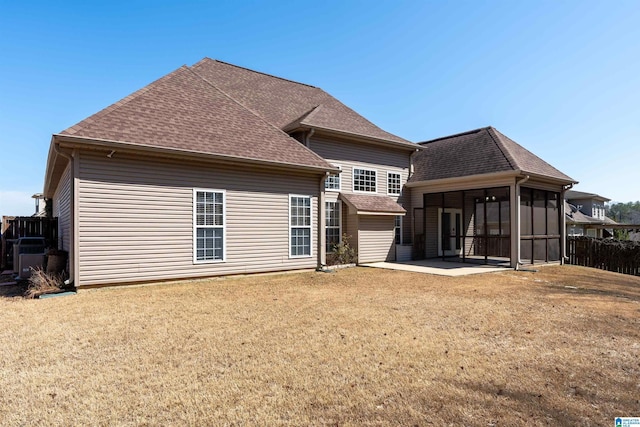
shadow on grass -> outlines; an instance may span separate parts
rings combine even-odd
[[[640,302],[640,277],[614,273],[592,268],[583,267],[578,269],[573,269],[572,273],[555,276],[551,275],[542,276],[546,281],[547,286],[539,289],[546,293],[565,294],[575,296],[599,296],[606,297],[621,298],[636,302]]]
[[[555,426],[575,426],[584,425],[586,420],[605,418],[604,414],[600,413],[592,403],[590,396],[575,396],[567,397],[566,403],[556,398],[549,396],[548,390],[523,391],[476,382],[458,382],[455,386],[462,390],[467,390],[477,395],[484,396],[483,401],[491,401],[495,402],[494,410],[498,412],[505,411],[512,414],[519,413],[522,418],[528,418],[532,423],[537,425],[543,420],[553,420]],[[633,404],[625,402],[622,407],[632,408]],[[621,404],[618,400],[612,399],[611,403],[617,406]],[[580,404],[576,405],[575,398],[585,401]],[[581,407],[585,408],[583,413],[577,413]],[[602,404],[602,399],[597,403]],[[568,402],[573,402],[573,405]]]
[[[8,298],[23,297],[25,293],[26,289],[26,284],[22,283],[16,281],[13,274],[8,274],[7,272],[3,272],[0,276],[0,298]]]
[[[26,285],[2,285],[0,288],[0,298],[23,298],[26,290]]]

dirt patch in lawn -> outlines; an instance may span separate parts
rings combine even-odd
[[[0,299],[0,425],[47,424],[142,425],[433,425],[611,425],[614,417],[640,414],[640,278],[576,267],[543,267],[538,273],[515,272],[493,273],[456,278],[356,267],[332,273],[310,273],[195,281],[156,286],[88,290],[69,297],[38,301]]]

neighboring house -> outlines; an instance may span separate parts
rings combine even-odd
[[[570,190],[565,193],[566,213],[567,235],[572,236],[609,237],[613,236],[611,230],[605,227],[609,225],[615,225],[618,223],[605,216],[605,205],[610,199],[596,194]]]
[[[505,261],[510,264],[559,261],[563,250],[562,191],[574,181],[490,127],[417,145],[381,129],[318,88],[206,58],[191,67],[184,66],[51,138],[43,196],[53,200],[53,215],[58,218],[60,248],[70,251],[70,279],[79,287],[119,283],[312,268],[325,264],[327,252],[346,234],[357,251],[359,264],[407,258],[412,249],[414,258],[441,256]]]
[[[47,203],[45,198],[43,194],[41,193],[37,193],[31,196],[34,200],[35,202],[35,213],[31,216],[38,217],[42,217],[46,216],[46,207]]]
[[[44,188],[45,197],[53,199],[53,215],[59,217],[60,247],[70,252],[70,278],[77,286],[311,268],[324,264],[327,247],[326,235],[335,243],[341,234],[349,234],[362,262],[394,260],[397,217],[405,215],[403,188],[409,176],[410,157],[418,146],[377,127],[320,89],[206,58],[191,67],[184,66],[70,128],[52,137]]]

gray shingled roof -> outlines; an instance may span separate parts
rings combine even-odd
[[[111,141],[221,156],[227,156],[265,162],[332,169],[322,158],[284,133],[299,127],[312,127],[338,131],[368,138],[381,139],[392,143],[410,146],[414,144],[380,129],[319,88],[291,81],[206,58],[191,67],[184,66],[60,133],[68,136]]]
[[[603,222],[595,218],[589,216],[583,213],[575,206],[565,201],[565,210],[566,218],[569,223],[580,224],[594,224],[601,223]]]
[[[570,190],[565,192],[565,199],[569,200],[592,199],[598,199],[606,201],[610,201],[610,199],[600,195],[593,193],[583,192],[574,190]]]
[[[568,223],[577,224],[596,224],[613,225],[617,225],[617,222],[605,216],[603,220],[589,216],[581,212],[576,206],[565,201],[565,209],[566,219]]]
[[[492,127],[487,127],[479,129],[420,143],[421,151],[415,157],[415,172],[408,182],[415,182],[486,174],[498,172],[517,171],[527,174],[533,174],[545,176],[569,183],[575,181]]]
[[[358,194],[340,193],[340,198],[346,202],[350,206],[357,210],[355,211],[364,212],[387,213],[401,215],[406,213],[406,210],[389,196]]]
[[[207,154],[227,156],[292,165],[330,169],[330,165],[319,156],[274,126],[247,109],[212,85],[188,67],[184,66],[62,132],[61,135],[121,142]]]
[[[380,139],[413,147],[413,143],[381,129],[319,88],[247,69],[208,58],[205,58],[192,67],[195,71],[224,92],[277,127],[288,132],[299,127],[312,127],[338,131],[366,137]]]

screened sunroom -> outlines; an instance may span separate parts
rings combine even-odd
[[[422,149],[415,157],[415,170],[407,185],[411,189],[414,253],[414,259],[436,258],[512,266],[562,261],[564,250],[564,193],[575,181],[496,130],[489,127],[421,143]]]

